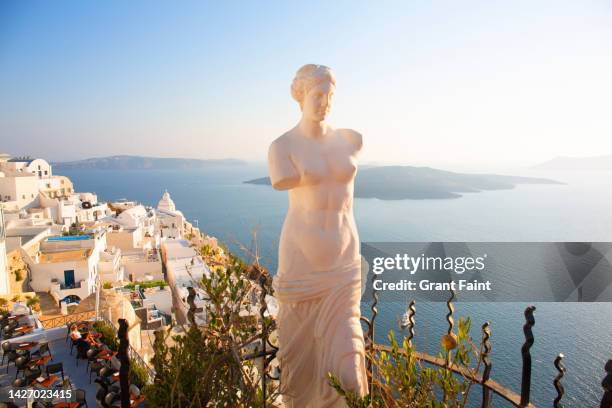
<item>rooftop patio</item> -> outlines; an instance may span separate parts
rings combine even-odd
[[[96,385],[94,381],[95,373],[92,375],[91,384],[89,381],[89,374],[87,370],[87,364],[86,360],[80,360],[77,367],[76,352],[76,348],[70,355],[70,349],[71,343],[66,341],[66,328],[58,328],[47,330],[42,333],[37,335],[23,336],[16,339],[11,339],[10,342],[19,345],[35,341],[39,344],[31,348],[30,353],[34,353],[40,348],[40,344],[48,342],[50,351],[52,358],[46,364],[41,365],[41,377],[47,377],[46,369],[50,364],[61,363],[63,369],[64,379],[69,379],[74,389],[81,389],[85,391],[86,401],[88,407],[94,407],[98,406],[95,399],[96,389]],[[17,377],[23,377],[22,370],[17,376],[17,370],[16,365],[12,362],[8,363],[8,356],[3,356],[3,360],[0,369],[0,387],[5,387],[11,385]],[[49,385],[61,384],[61,372],[52,374],[59,378],[56,383]]]
[[[120,363],[115,353],[103,343],[104,338],[102,333],[97,333],[92,326],[93,321],[85,321],[78,324],[83,339],[73,341],[68,335],[67,327],[65,326],[44,330],[2,341],[2,361],[0,365],[0,389],[10,386],[16,386],[15,379],[21,379],[22,386],[32,386],[32,388],[58,390],[68,387],[80,398],[80,402],[67,405],[37,405],[42,406],[69,408],[105,406],[120,406],[119,395],[119,378],[118,371]],[[139,390],[130,388],[132,407],[145,407],[143,397],[138,398]],[[110,399],[109,405],[101,404],[96,399],[96,393],[102,401],[111,393],[115,393]],[[87,338],[87,332],[93,335]],[[23,403],[16,406],[27,406]],[[98,391],[104,389],[103,393]]]

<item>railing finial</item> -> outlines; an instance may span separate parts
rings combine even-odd
[[[604,394],[599,408],[612,408],[612,359],[607,362],[605,366],[605,370],[607,374],[603,380],[601,384],[604,389]]]
[[[415,335],[414,325],[415,327],[415,321],[414,317],[416,313],[416,304],[415,300],[412,300],[409,305],[408,309],[400,326],[402,330],[408,329],[409,334],[407,338],[408,343],[411,348],[412,346],[412,340]]]
[[[557,392],[557,396],[555,399],[553,404],[554,408],[563,408],[561,401],[564,395],[565,390],[560,380],[564,377],[566,370],[562,363],[564,355],[560,353],[556,358],[554,362],[555,368],[557,369],[558,373],[553,382],[555,388]]]
[[[525,406],[529,404],[530,398],[531,374],[531,366],[532,364],[530,350],[534,342],[534,338],[532,328],[535,324],[534,312],[537,308],[534,306],[530,306],[526,308],[524,313],[526,321],[523,327],[525,342],[522,347],[521,351],[523,363],[522,371],[521,392],[521,398],[520,402],[521,406]]]
[[[491,334],[489,322],[485,322],[482,327],[483,338],[482,341],[483,350],[481,356],[484,367],[483,371],[482,380],[482,389],[483,393],[482,398],[482,408],[489,408],[491,400],[490,395],[490,389],[484,385],[490,378],[491,368],[492,370],[492,364],[490,359],[491,347],[490,338]]]

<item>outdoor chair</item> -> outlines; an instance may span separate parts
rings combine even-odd
[[[7,362],[6,373],[8,373],[10,363],[15,363],[15,362],[19,356],[20,357],[18,353],[17,352],[13,350],[9,350],[9,351],[7,354]]]
[[[110,392],[105,396],[104,401],[107,407],[119,407],[120,405],[120,394],[114,392]]]
[[[87,367],[85,368],[89,369],[89,365],[97,360],[97,357],[100,353],[102,351],[94,347],[92,347],[88,349],[86,353],[87,357]]]
[[[139,397],[141,393],[141,390],[135,384],[131,384],[129,387],[130,396],[131,395],[133,395],[135,397]]]
[[[106,388],[107,390],[113,385],[112,376],[116,371],[104,364],[103,365],[98,372],[97,378],[93,381],[101,386]]]
[[[95,398],[97,403],[99,407],[108,408],[106,404],[105,403],[105,398],[107,393],[105,388],[98,388]]]
[[[78,363],[80,359],[86,360],[88,359],[87,354],[88,349],[89,351],[89,345],[86,343],[79,343],[77,345],[76,360],[76,364],[78,368]]]
[[[47,365],[46,370],[47,377],[50,377],[50,375],[56,373],[61,372],[62,381],[64,381],[63,363],[59,362],[60,363],[55,363]]]
[[[21,378],[17,378],[12,382],[12,386],[16,388],[19,388],[24,387],[28,385],[28,383],[26,383],[25,379]]]
[[[17,378],[19,373],[24,370],[29,366],[30,360],[28,357],[24,356],[19,356],[19,357],[15,359],[14,364],[16,368],[15,378]]]
[[[78,407],[82,407],[83,406],[88,407],[86,399],[86,391],[82,389],[76,389],[75,392],[75,402],[79,404]]]
[[[45,353],[49,355],[53,361],[53,357],[50,351],[49,342],[44,342],[46,343],[41,343],[38,349],[34,352],[31,355],[32,358],[37,357],[37,358],[41,358]]]
[[[69,339],[71,339],[71,337],[70,336],[72,323],[66,323],[66,332],[65,343],[68,343]]]
[[[2,343],[2,354],[3,352],[2,358],[2,362],[0,365],[3,365],[5,357],[10,350],[11,352],[11,343],[10,343],[7,341],[6,341]]]
[[[26,384],[30,384],[35,380],[41,376],[41,369],[37,367],[35,368],[30,367],[26,367],[25,371],[24,372],[24,378],[26,382]]]
[[[77,340],[70,338],[72,337],[69,337],[71,341],[70,351],[70,355],[72,355],[73,349],[76,345],[77,347],[78,341],[80,339],[75,339]]]

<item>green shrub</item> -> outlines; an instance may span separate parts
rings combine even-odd
[[[131,383],[135,385],[142,390],[147,383],[148,377],[148,372],[145,367],[133,360],[130,363],[130,379]]]
[[[260,375],[254,366],[253,360],[244,361],[240,356],[252,352],[242,348],[251,341],[260,329],[261,321],[250,324],[240,324],[243,320],[240,315],[242,309],[249,301],[252,285],[245,277],[245,271],[242,264],[234,260],[225,271],[212,272],[210,277],[204,277],[200,284],[209,299],[205,307],[208,324],[202,327],[191,326],[183,336],[173,336],[174,343],[169,347],[165,340],[155,341],[152,363],[156,373],[155,384],[145,387],[144,392],[148,405],[160,406],[258,407],[271,404],[279,396],[276,384],[268,381],[265,405],[263,400]],[[270,330],[271,322],[266,318],[266,327]],[[169,330],[165,336],[172,335]]]
[[[132,290],[134,290],[136,285],[140,285],[140,288],[145,289],[155,287],[160,287],[162,290],[167,284],[165,281],[161,280],[156,280],[158,281],[135,282],[129,283],[123,287]]]
[[[96,332],[100,333],[102,335],[100,340],[109,347],[110,350],[114,351],[118,351],[118,340],[116,334],[115,329],[103,321],[96,321],[93,326]]]
[[[27,306],[31,308],[32,308],[40,303],[40,298],[36,295],[32,297],[29,297],[26,303]]]
[[[454,349],[446,350],[443,345],[438,357],[447,362],[447,366],[439,367],[425,367],[418,359],[413,347],[405,336],[402,340],[401,349],[392,329],[389,333],[388,337],[391,348],[390,352],[380,351],[368,356],[374,367],[374,375],[371,386],[373,393],[361,398],[353,392],[343,389],[339,379],[330,372],[329,376],[330,384],[344,399],[349,408],[376,408],[391,407],[406,408],[461,407],[467,406],[469,392],[473,383],[469,378],[456,375],[448,368],[452,365],[462,366],[476,377],[482,362],[478,349],[469,335],[471,322],[468,318],[459,320],[457,326],[457,335],[452,335]]]

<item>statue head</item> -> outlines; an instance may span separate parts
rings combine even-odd
[[[329,112],[335,89],[336,81],[335,76],[329,67],[321,65],[311,64],[307,64],[300,68],[297,72],[291,86],[291,93],[293,98],[299,103],[304,118],[314,121],[323,121]]]

